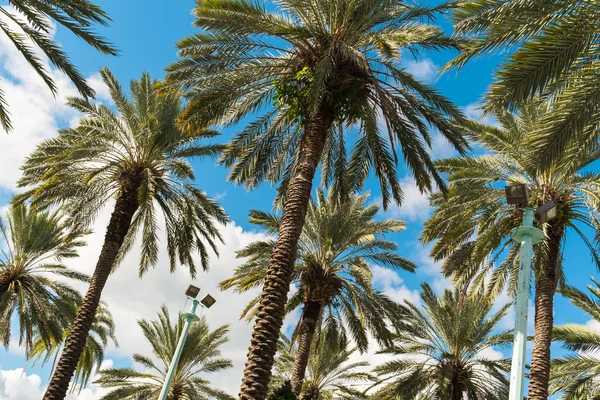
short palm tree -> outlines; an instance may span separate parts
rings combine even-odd
[[[546,116],[536,128],[540,134],[531,139],[539,146],[536,156],[548,166],[555,159],[559,157],[569,143],[591,144],[598,139],[597,119],[600,113],[600,86],[599,82],[600,68],[597,57],[598,36],[600,32],[598,21],[600,6],[597,2],[584,0],[545,0],[541,2],[537,0],[474,0],[461,3],[452,16],[457,36],[469,36],[470,43],[462,54],[451,62],[450,66],[462,65],[472,58],[487,53],[506,51],[507,47],[516,49],[498,70],[487,97],[493,107],[500,110],[508,106],[512,111],[521,103],[537,94],[551,98],[556,102],[557,110],[553,118]]]
[[[438,260],[448,257],[444,268],[447,275],[454,275],[457,280],[466,282],[473,277],[478,282],[483,282],[489,272],[492,277],[488,289],[492,297],[503,290],[508,280],[515,289],[518,275],[518,246],[511,241],[510,232],[512,228],[521,224],[522,212],[506,204],[503,186],[507,184],[526,184],[531,190],[530,207],[537,207],[549,201],[557,203],[558,213],[556,218],[539,226],[544,229],[545,240],[535,247],[534,273],[535,291],[535,323],[534,346],[530,372],[529,399],[547,399],[553,320],[553,303],[557,286],[563,275],[562,250],[569,230],[579,234],[588,247],[596,263],[600,267],[600,258],[596,244],[589,240],[581,230],[582,226],[598,227],[600,208],[600,174],[588,171],[586,167],[600,158],[600,148],[595,146],[584,149],[575,146],[559,158],[547,169],[540,169],[535,158],[535,146],[530,143],[539,120],[553,114],[553,105],[540,101],[534,101],[521,107],[517,116],[507,112],[496,115],[501,127],[490,127],[474,122],[465,127],[474,140],[484,146],[489,153],[470,157],[441,160],[436,165],[440,171],[447,172],[450,184],[447,196],[433,195],[434,216],[425,224],[423,235],[424,242],[436,241],[431,254]],[[504,261],[495,268],[493,260],[504,256]]]
[[[115,336],[115,329],[111,313],[108,310],[106,304],[101,303],[96,314],[95,320],[88,336],[84,350],[77,366],[74,378],[75,383],[72,387],[71,391],[81,390],[86,387],[92,374],[98,372],[104,359],[105,349],[107,347],[109,340],[118,346],[117,340]],[[42,368],[48,361],[52,360],[52,366],[51,373],[53,372],[57,360],[69,331],[67,328],[63,334],[63,340],[46,343],[38,337],[34,342],[32,350],[27,355],[28,361],[32,366],[41,361]],[[70,301],[69,318],[71,322],[75,317],[79,303]]]
[[[80,298],[79,293],[59,278],[87,281],[87,276],[69,269],[62,264],[65,259],[77,257],[77,248],[85,244],[82,238],[86,231],[68,229],[60,212],[46,212],[33,209],[22,203],[13,203],[8,210],[6,218],[0,218],[0,235],[3,242],[0,254],[0,335],[5,348],[10,344],[12,322],[17,321],[19,325],[19,344],[25,346],[27,352],[31,351],[35,338],[47,344],[61,339],[64,330],[70,322],[68,318],[69,302]]]
[[[213,156],[220,150],[220,146],[201,144],[201,139],[214,136],[216,132],[200,129],[183,131],[175,125],[182,105],[179,95],[161,92],[159,83],[145,73],[140,80],[131,81],[131,100],[125,96],[119,84],[108,69],[102,69],[101,76],[109,89],[118,114],[107,106],[79,98],[70,99],[69,104],[85,115],[77,127],[60,130],[58,136],[41,143],[24,164],[20,185],[35,187],[22,195],[30,198],[39,208],[63,203],[70,215],[70,224],[87,228],[107,203],[113,207],[104,242],[88,291],[74,321],[52,379],[45,395],[46,400],[63,399],[86,343],[87,335],[93,323],[103,289],[112,270],[134,242],[137,234],[141,233],[140,276],[158,261],[159,220],[163,220],[171,271],[180,263],[188,267],[192,276],[197,273],[195,254],[199,254],[202,267],[208,269],[208,248],[215,250],[215,241],[221,240],[216,224],[228,222],[223,210],[192,183],[195,178],[189,159]]]
[[[551,379],[550,389],[553,394],[562,393],[562,398],[566,400],[577,400],[586,399],[595,400],[600,399],[600,359],[598,355],[600,351],[600,333],[596,328],[583,325],[570,324],[554,327],[554,339],[563,343],[564,347],[578,353],[552,360]],[[595,321],[600,321],[600,284],[594,280],[592,285],[587,286],[590,292],[590,296],[575,288],[569,287],[561,289],[561,293],[570,299],[573,304],[585,312]]]
[[[54,94],[57,89],[55,83],[37,52],[38,48],[60,71],[64,72],[82,95],[88,97],[94,97],[94,91],[86,82],[83,76],[69,60],[67,55],[52,38],[54,29],[53,22],[67,29],[94,48],[104,54],[116,55],[117,51],[112,45],[93,32],[91,28],[93,24],[107,25],[111,18],[98,6],[88,0],[80,1],[48,0],[43,1],[33,0],[8,0],[9,7],[0,7],[0,28],[3,32]],[[7,132],[12,129],[7,103],[4,97],[4,92],[0,92],[0,123]]]
[[[366,371],[369,364],[365,362],[350,362],[350,358],[356,350],[334,345],[324,336],[320,336],[312,344],[312,349],[308,363],[307,375],[299,397],[300,400],[329,400],[338,399],[342,400],[359,399],[366,399],[365,390],[360,390],[356,387],[362,386],[366,390],[376,379]],[[281,386],[293,375],[294,361],[298,356],[298,349],[294,347],[290,339],[283,334],[278,344],[278,355],[275,363],[276,369],[270,386],[275,387]]]
[[[142,320],[138,322],[146,339],[152,347],[154,358],[139,354],[133,354],[134,361],[143,367],[146,372],[139,372],[131,368],[122,368],[101,370],[99,378],[94,382],[102,387],[113,389],[100,400],[129,400],[140,399],[151,400],[158,399],[168,369],[184,325],[184,319],[181,313],[173,326],[168,311],[164,305],[156,321]],[[211,331],[205,318],[203,317],[191,327],[168,394],[168,400],[234,400],[231,396],[215,388],[201,375],[209,373],[217,373],[233,366],[231,361],[221,357],[220,347],[227,342],[228,326],[223,326]]]
[[[420,296],[424,308],[407,301],[403,304],[404,315],[393,345],[381,352],[397,357],[379,366],[375,370],[382,378],[384,385],[373,397],[377,399],[454,400],[501,400],[508,398],[508,379],[506,373],[510,367],[510,361],[486,357],[485,352],[491,350],[500,345],[510,344],[513,336],[509,331],[494,333],[497,324],[506,314],[510,305],[502,306],[498,312],[491,312],[493,302],[475,295],[469,296],[462,291],[446,289],[439,298],[427,284],[423,284]]]
[[[258,117],[227,144],[221,162],[231,168],[230,180],[252,189],[267,180],[277,185],[283,210],[277,243],[274,247],[250,346],[240,395],[243,400],[264,400],[285,310],[296,254],[317,168],[321,164],[324,183],[332,182],[351,191],[359,189],[373,168],[381,187],[384,208],[392,201],[401,203],[403,194],[397,174],[400,153],[422,192],[445,184],[435,171],[428,151],[433,127],[460,152],[468,145],[448,119],[463,119],[462,113],[437,91],[417,80],[400,65],[401,51],[413,52],[423,49],[459,48],[459,42],[446,36],[440,28],[430,24],[431,18],[446,10],[446,6],[416,8],[409,1],[285,0],[274,2],[273,7],[251,0],[196,0],[195,25],[204,31],[183,39],[178,43],[181,60],[169,67],[168,78],[187,94],[189,102],[182,116],[183,123],[203,123],[217,119],[224,124],[234,124],[252,115]],[[357,128],[358,135],[344,135],[347,127]],[[347,164],[347,142],[353,146]]]
[[[294,334],[298,347],[291,383],[294,391],[300,393],[314,335],[323,328],[330,346],[345,346],[348,331],[362,353],[368,349],[368,331],[382,343],[389,343],[391,336],[388,326],[395,318],[396,304],[372,286],[372,264],[398,270],[414,271],[415,265],[395,253],[397,244],[385,239],[385,235],[405,230],[405,222],[391,219],[379,221],[373,220],[380,208],[376,205],[367,205],[368,195],[351,195],[347,201],[338,204],[337,197],[330,191],[327,197],[322,190],[318,190],[316,200],[309,203],[306,219],[298,245],[297,258],[291,281],[298,286],[298,291],[288,300],[287,311],[291,311],[302,305],[302,316]],[[234,287],[241,292],[266,284],[269,262],[275,243],[274,239],[252,243],[238,252],[238,257],[249,257],[248,261],[236,269],[233,277],[221,283],[223,289]],[[275,234],[280,230],[281,218],[275,215],[252,210],[249,221],[266,229],[268,233]],[[258,298],[249,305],[246,311],[252,308],[250,319],[257,311]]]

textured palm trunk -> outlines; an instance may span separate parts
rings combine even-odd
[[[285,313],[285,308],[297,251],[297,246],[304,222],[311,193],[313,179],[322,155],[327,134],[333,122],[333,114],[329,109],[322,107],[315,115],[307,119],[300,145],[296,172],[288,183],[278,237],[272,253],[262,292],[247,358],[239,398],[245,400],[264,400],[266,396],[278,340]]]
[[[560,223],[555,226],[551,226],[548,231],[549,261],[546,265],[542,265],[535,273],[535,312],[534,345],[530,370],[528,400],[547,400],[549,383],[551,354],[550,349],[552,339],[554,322],[553,317],[553,305],[557,284],[560,259],[560,247],[564,231],[564,227]]]
[[[451,380],[449,400],[463,400],[463,390],[461,376],[462,367],[453,367],[456,369],[453,373],[452,380]]]
[[[88,289],[82,304],[76,315],[71,329],[66,339],[65,345],[43,400],[63,400],[66,396],[71,381],[86,343],[89,332],[94,320],[101,297],[102,291],[106,283],[123,242],[130,227],[133,216],[138,207],[136,190],[122,190],[117,200],[107,229],[103,246],[93,275]]]
[[[293,368],[291,382],[293,392],[297,395],[300,393],[304,379],[307,366],[311,350],[311,346],[320,316],[322,307],[319,302],[311,301],[307,301],[304,305],[302,318],[300,322],[300,328],[298,334],[298,349]]]

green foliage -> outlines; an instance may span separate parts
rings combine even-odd
[[[51,212],[38,210],[23,203],[16,202],[10,205],[6,218],[0,218],[0,236],[2,249],[0,256],[0,335],[3,345],[7,348],[11,339],[13,322],[18,322],[19,344],[25,346],[26,352],[31,352],[35,342],[51,343],[62,342],[64,332],[71,322],[72,303],[81,301],[80,294],[70,286],[56,278],[64,278],[87,282],[88,277],[84,274],[71,270],[62,264],[65,259],[77,257],[77,249],[85,244],[82,237],[89,232],[85,229],[74,229],[65,222],[62,211]]]
[[[498,323],[507,314],[510,304],[501,307],[498,312],[492,312],[493,301],[484,300],[476,294],[469,296],[458,290],[445,290],[439,298],[427,284],[423,284],[420,296],[423,307],[405,300],[402,306],[403,316],[393,345],[381,351],[382,354],[388,354],[397,357],[375,368],[375,372],[380,375],[384,385],[373,397],[379,400],[406,399],[416,400],[464,398],[471,400],[485,399],[494,400],[503,400],[508,398],[508,382],[507,373],[510,367],[510,360],[497,359],[485,355],[486,351],[493,350],[495,346],[510,345],[513,339],[511,332],[493,333]]]
[[[151,321],[142,320],[138,323],[146,339],[151,345],[154,357],[138,354],[133,355],[134,362],[142,367],[144,372],[139,372],[132,368],[120,368],[101,370],[99,378],[94,382],[102,387],[113,389],[99,400],[156,400],[162,388],[167,371],[174,353],[185,322],[180,312],[176,324],[172,325],[167,308],[163,306],[157,320]],[[223,326],[211,331],[204,316],[191,326],[168,395],[169,400],[197,400],[201,399],[234,400],[232,396],[212,387],[204,375],[210,373],[217,373],[233,366],[230,360],[222,358],[220,348],[227,340],[228,326]]]
[[[193,277],[197,272],[198,258],[203,269],[208,269],[209,250],[216,250],[216,243],[222,240],[217,225],[227,223],[228,219],[223,209],[194,184],[195,174],[190,162],[194,159],[210,158],[219,154],[222,145],[201,143],[217,135],[214,131],[198,127],[182,130],[176,124],[183,105],[179,94],[164,91],[156,80],[145,74],[138,80],[132,80],[130,86],[131,97],[126,97],[121,86],[109,70],[105,68],[99,71],[110,92],[114,108],[82,98],[69,98],[69,105],[84,115],[76,127],[61,129],[58,136],[42,142],[26,160],[19,185],[32,188],[20,197],[31,199],[33,204],[42,208],[63,204],[73,226],[87,228],[95,219],[101,210],[119,194],[129,190],[136,191],[138,205],[125,241],[120,250],[119,261],[126,254],[139,234],[141,251],[139,263],[140,276],[157,263],[159,252],[159,230],[164,230],[171,271],[175,270],[178,264],[186,265]],[[159,226],[160,219],[164,219],[164,227]]]
[[[290,381],[285,381],[281,386],[274,390],[268,395],[267,400],[297,400],[297,396],[293,393]]]
[[[422,235],[423,242],[434,242],[431,255],[437,260],[445,259],[442,271],[448,276],[453,276],[458,285],[462,285],[474,279],[473,289],[482,290],[487,281],[487,293],[492,299],[508,285],[512,292],[516,287],[518,272],[518,248],[510,238],[510,229],[521,224],[521,212],[506,203],[503,187],[507,184],[526,184],[531,190],[530,206],[536,207],[550,200],[558,204],[559,212],[551,225],[564,227],[567,233],[558,239],[564,241],[570,230],[580,236],[586,245],[595,264],[600,267],[600,255],[597,243],[589,239],[581,230],[584,226],[596,230],[600,225],[600,175],[587,168],[600,157],[600,147],[595,145],[584,148],[574,144],[547,168],[539,168],[536,146],[532,144],[536,137],[539,121],[549,118],[558,118],[555,106],[537,99],[529,103],[522,104],[517,115],[507,112],[496,114],[499,126],[487,126],[477,122],[470,122],[462,127],[463,131],[486,150],[483,154],[460,158],[451,158],[438,161],[435,166],[442,172],[448,174],[449,189],[447,194],[437,193],[430,198],[435,214],[426,222]],[[535,246],[534,272],[540,272],[543,266],[558,262],[557,279],[563,278],[562,256],[555,260],[548,259],[548,240]],[[548,237],[550,225],[540,226]],[[503,257],[501,263],[494,262]]]
[[[396,304],[384,294],[373,288],[373,265],[397,271],[414,271],[415,265],[397,254],[397,243],[384,239],[386,235],[405,230],[405,222],[397,220],[375,220],[379,207],[375,205],[367,205],[369,195],[353,195],[345,202],[339,203],[331,192],[326,196],[322,190],[318,190],[316,198],[310,202],[305,222],[298,246],[297,260],[292,281],[298,285],[298,290],[289,300],[286,308],[289,313],[307,301],[317,301],[322,307],[322,326],[331,343],[345,344],[348,332],[362,352],[368,349],[368,331],[383,343],[390,339],[389,321],[394,319]],[[263,285],[275,241],[270,239],[251,243],[238,252],[238,257],[248,257],[247,261],[235,270],[233,277],[221,283],[221,289],[235,288],[240,293]],[[280,216],[253,210],[249,216],[252,223],[262,227],[270,234],[278,233]],[[256,313],[258,302],[257,298],[249,303],[242,316],[251,320]]]
[[[93,97],[95,93],[58,44],[52,40],[54,28],[52,22],[62,26],[95,49],[105,54],[116,55],[117,51],[112,45],[93,32],[91,28],[94,24],[106,25],[110,19],[106,13],[98,6],[87,0],[75,1],[53,0],[42,1],[30,0],[8,0],[9,7],[0,7],[0,30],[7,36],[9,40],[42,79],[54,95],[57,89],[54,81],[37,52],[38,49],[61,71],[68,77],[82,95],[88,97]],[[6,131],[10,131],[12,127],[5,97],[4,92],[0,90],[0,123]],[[19,28],[14,29],[13,24]]]
[[[435,170],[429,153],[433,131],[440,132],[459,153],[468,149],[468,143],[449,121],[465,119],[460,110],[433,88],[417,80],[400,65],[401,51],[416,53],[420,50],[456,49],[463,45],[461,41],[448,36],[430,20],[451,8],[448,4],[437,6],[414,6],[409,1],[286,0],[276,3],[274,10],[267,10],[263,3],[250,0],[197,0],[194,12],[196,26],[203,31],[178,41],[180,60],[168,67],[168,80],[189,99],[181,120],[190,124],[221,123],[228,126],[252,115],[256,118],[230,141],[222,154],[221,163],[231,169],[229,179],[253,189],[266,180],[279,187],[279,201],[297,167],[295,160],[304,132],[301,123],[307,119],[327,119],[326,145],[321,161],[323,187],[333,183],[350,191],[359,191],[373,168],[381,188],[383,205],[402,202],[403,194],[397,174],[398,163],[403,158],[422,192],[445,187],[444,181]],[[360,134],[351,136],[343,134],[350,127],[356,128]]]

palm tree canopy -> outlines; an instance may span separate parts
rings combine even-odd
[[[50,61],[54,65],[68,77],[82,95],[88,97],[93,97],[95,93],[78,70],[70,61],[67,55],[56,42],[52,40],[54,27],[52,22],[66,28],[79,38],[103,54],[116,55],[117,51],[113,46],[93,31],[91,27],[95,24],[106,25],[110,20],[109,16],[98,6],[87,0],[75,1],[53,0],[8,0],[9,7],[0,7],[0,29],[55,95],[57,89],[56,84],[44,65],[43,60],[36,54],[39,49]],[[0,123],[6,131],[10,131],[12,127],[4,93],[0,90]]]
[[[377,367],[374,371],[381,375],[385,384],[374,397],[378,399],[441,399],[498,400],[508,398],[508,380],[506,374],[510,366],[509,360],[500,360],[486,356],[486,352],[500,345],[511,344],[513,335],[508,331],[494,333],[497,324],[506,314],[510,305],[503,306],[496,312],[492,312],[493,301],[483,300],[477,296],[469,296],[457,290],[446,289],[439,298],[427,284],[423,284],[420,296],[423,305],[423,309],[407,301],[402,305],[404,313],[394,344],[380,353],[396,356],[396,358]]]
[[[366,371],[369,366],[368,362],[349,362],[356,349],[341,348],[330,343],[325,336],[319,336],[313,343],[307,369],[307,375],[299,399],[314,400],[328,400],[339,399],[343,400],[358,399],[367,399],[366,394],[354,387],[361,386],[367,387],[375,381],[374,377]],[[291,340],[282,334],[278,346],[278,354],[272,379],[271,386],[275,388],[290,379],[296,354],[296,350]]]
[[[405,230],[405,222],[390,219],[379,221],[373,220],[380,209],[377,205],[367,205],[368,195],[353,195],[345,202],[339,204],[331,191],[326,196],[322,190],[318,190],[316,200],[311,200],[300,239],[293,280],[298,286],[298,290],[288,301],[287,310],[291,311],[308,301],[317,302],[323,306],[322,323],[331,339],[346,342],[347,329],[361,351],[366,351],[368,346],[367,331],[371,331],[378,339],[385,341],[390,335],[387,324],[397,306],[389,298],[372,287],[373,276],[370,265],[377,265],[395,270],[414,271],[415,265],[396,254],[397,243],[384,239],[386,235]],[[233,277],[221,283],[222,290],[234,287],[236,291],[243,292],[263,285],[275,239],[253,242],[238,252],[238,257],[249,257],[248,261],[236,269]],[[279,231],[279,216],[272,214],[253,210],[250,215],[251,222],[262,227],[271,235]],[[249,313],[248,320],[254,316],[258,299],[248,305],[242,317]]]
[[[330,128],[321,160],[323,183],[335,182],[342,187],[359,190],[373,166],[380,183],[384,208],[392,200],[401,203],[403,194],[397,176],[398,148],[421,191],[445,186],[435,170],[428,151],[432,138],[432,128],[436,128],[459,152],[467,148],[467,142],[448,120],[464,118],[460,110],[433,88],[418,81],[402,67],[400,61],[402,50],[414,53],[422,49],[454,49],[460,46],[460,41],[447,37],[440,28],[425,21],[447,10],[447,6],[415,7],[404,1],[278,0],[271,11],[261,2],[250,0],[196,0],[195,25],[205,31],[182,39],[178,44],[180,60],[169,67],[169,79],[184,91],[190,101],[183,114],[184,121],[220,121],[224,124],[233,124],[250,114],[258,117],[228,143],[220,161],[231,169],[230,179],[252,188],[266,180],[278,184],[282,195],[296,168],[298,146],[304,134],[303,121],[316,115],[318,110],[326,110]],[[356,126],[361,133],[353,143],[347,164],[347,138],[343,130]]]
[[[600,334],[596,328],[585,325],[569,324],[562,326],[554,327],[554,338],[562,344],[567,349],[578,353],[552,360],[551,378],[551,389],[553,394],[562,393],[562,399],[571,400],[587,399],[594,400],[600,399],[600,359],[598,355],[600,351]],[[589,295],[573,287],[562,288],[561,293],[570,299],[573,304],[585,312],[595,321],[600,321],[600,284],[593,279],[593,285],[588,285]]]
[[[441,160],[435,164],[439,170],[448,174],[449,189],[446,197],[439,193],[432,196],[431,201],[435,209],[434,215],[426,223],[422,235],[423,242],[436,241],[432,249],[432,254],[437,261],[447,257],[443,268],[446,275],[453,275],[460,282],[466,282],[474,277],[479,284],[472,287],[481,287],[488,272],[493,271],[488,291],[492,298],[501,291],[510,277],[511,287],[516,287],[518,264],[518,246],[514,246],[510,238],[510,229],[521,224],[521,212],[507,204],[503,188],[505,184],[525,184],[531,189],[530,204],[534,208],[552,200],[558,206],[558,215],[551,223],[570,229],[580,235],[587,245],[596,265],[600,266],[600,256],[596,245],[583,234],[581,227],[598,228],[600,205],[600,174],[589,171],[588,166],[600,158],[600,148],[593,146],[583,149],[576,147],[571,148],[547,168],[540,168],[536,165],[535,146],[530,143],[539,120],[547,115],[553,115],[555,108],[551,104],[537,100],[521,106],[518,116],[506,111],[497,115],[499,127],[472,122],[463,127],[474,140],[486,149],[485,153],[468,157]],[[548,264],[547,253],[548,239],[536,246],[534,269]],[[494,269],[494,259],[505,255],[504,261]],[[543,225],[545,236],[549,235],[548,225]],[[558,276],[563,275],[560,258]]]
[[[154,357],[135,353],[132,359],[146,371],[139,372],[131,368],[122,368],[102,370],[99,378],[94,382],[102,387],[114,389],[100,399],[102,400],[146,399],[150,400],[157,399],[162,388],[165,377],[184,325],[184,316],[180,313],[176,324],[172,324],[167,308],[163,306],[157,320],[151,321],[142,320],[138,322],[146,339],[151,345]],[[234,400],[230,395],[212,387],[203,375],[209,373],[217,373],[233,366],[230,360],[222,358],[220,348],[227,340],[228,326],[223,326],[211,331],[204,316],[191,326],[167,397],[171,400]]]
[[[4,346],[8,347],[11,337],[11,324],[14,316],[19,325],[19,344],[24,345],[29,353],[36,337],[45,343],[50,343],[56,340],[60,341],[64,330],[69,325],[69,302],[80,300],[80,294],[57,277],[87,282],[88,276],[65,267],[62,263],[64,259],[77,257],[77,248],[85,245],[83,238],[87,230],[72,229],[66,224],[61,212],[42,211],[28,207],[25,203],[12,203],[5,218],[0,218],[0,232],[3,248],[0,253],[0,335]]]
[[[141,230],[140,276],[158,261],[158,237],[160,217],[164,220],[167,248],[173,271],[178,261],[188,267],[193,277],[196,273],[196,263],[193,253],[199,253],[203,269],[208,269],[208,247],[216,252],[215,241],[222,240],[215,223],[225,223],[229,220],[222,208],[194,185],[195,175],[189,161],[196,158],[212,157],[219,153],[221,146],[201,143],[201,139],[213,137],[217,132],[204,129],[183,131],[175,126],[182,104],[179,95],[162,91],[159,83],[145,73],[140,80],[131,80],[131,99],[125,96],[121,87],[108,69],[102,69],[101,73],[103,80],[109,88],[117,113],[107,106],[81,98],[69,98],[69,105],[86,115],[76,128],[62,129],[57,137],[44,141],[25,161],[20,186],[38,186],[22,195],[32,198],[34,204],[41,207],[63,203],[71,215],[70,223],[76,226],[89,226],[104,206],[121,190],[135,190],[137,194],[137,208],[125,242],[121,249],[121,258],[132,245],[137,234]]]
[[[73,392],[84,389],[87,385],[92,374],[98,372],[104,359],[105,350],[110,340],[118,347],[118,343],[115,334],[115,328],[111,313],[108,309],[106,304],[101,303],[90,331],[84,351],[79,361],[74,378],[75,383],[72,387]],[[28,361],[32,366],[41,361],[42,368],[52,358],[52,366],[51,375],[54,370],[55,363],[62,349],[65,339],[70,330],[65,329],[62,341],[53,340],[49,343],[46,343],[38,337],[34,342],[32,349],[27,355]],[[74,320],[78,306],[77,302],[69,301],[70,311],[68,318],[71,322]]]
[[[599,81],[600,69],[597,58],[600,7],[597,3],[584,0],[546,0],[542,2],[534,0],[471,0],[462,3],[453,15],[457,37],[469,36],[470,43],[462,54],[450,63],[449,67],[464,65],[469,59],[489,52],[506,51],[507,47],[516,49],[496,73],[490,90],[487,95],[491,108],[501,110],[508,106],[512,111],[524,101],[538,94],[553,98],[557,105],[557,116],[545,118],[537,128],[539,135],[532,139],[539,148],[536,154],[548,165],[571,143],[591,144],[598,138],[597,127],[600,86]]]

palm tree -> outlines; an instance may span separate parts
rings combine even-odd
[[[330,346],[345,346],[348,330],[362,353],[368,349],[368,331],[382,343],[389,343],[391,335],[387,325],[395,319],[396,304],[372,287],[372,264],[398,270],[414,271],[415,265],[394,253],[398,245],[383,238],[388,234],[405,230],[405,222],[391,219],[380,221],[373,220],[380,208],[376,205],[367,205],[368,195],[351,195],[346,202],[338,203],[335,195],[332,191],[326,196],[322,190],[318,190],[316,200],[309,203],[306,219],[298,244],[297,259],[291,281],[298,286],[298,291],[289,299],[286,309],[289,313],[302,304],[302,316],[294,334],[298,349],[291,381],[294,392],[299,393],[301,389],[314,335],[323,327]],[[238,257],[249,257],[248,261],[236,269],[233,277],[221,283],[222,290],[234,287],[240,293],[265,284],[270,259],[276,240],[253,242],[238,252]],[[281,217],[271,214],[252,210],[249,221],[266,229],[269,234],[278,233],[281,223]],[[247,307],[251,319],[257,312],[258,298]]]
[[[159,83],[145,73],[140,80],[131,81],[131,100],[125,96],[119,84],[108,69],[103,69],[101,75],[109,89],[118,114],[105,105],[91,103],[88,99],[74,98],[69,100],[70,105],[86,115],[76,128],[61,129],[58,136],[41,143],[24,164],[21,186],[35,186],[22,196],[30,198],[39,208],[63,203],[71,216],[69,222],[75,226],[88,227],[106,204],[114,206],[107,229],[104,242],[88,291],[74,321],[52,379],[45,395],[46,400],[63,399],[86,343],[87,336],[93,322],[103,289],[112,270],[132,245],[138,233],[141,232],[140,276],[158,261],[159,217],[163,220],[171,271],[175,270],[178,263],[185,264],[193,277],[197,273],[194,254],[198,252],[203,269],[208,269],[208,248],[215,250],[215,241],[222,240],[215,223],[227,223],[227,218],[222,208],[191,183],[196,178],[188,159],[209,157],[218,153],[220,146],[202,144],[201,139],[214,136],[215,132],[198,128],[183,131],[175,125],[182,105],[179,95],[161,92]]]
[[[299,399],[304,400],[328,400],[339,399],[343,400],[358,399],[368,399],[363,391],[353,388],[353,386],[362,386],[367,387],[376,379],[364,370],[370,365],[366,362],[350,362],[350,358],[356,350],[332,345],[323,334],[312,343],[312,349],[308,363],[307,378],[302,388]],[[294,361],[298,356],[298,349],[294,347],[292,341],[283,334],[278,344],[278,355],[275,363],[276,367],[274,377],[271,383],[271,387],[279,387],[287,381],[293,375]]]
[[[64,259],[77,257],[77,248],[86,245],[82,238],[87,231],[68,228],[60,212],[46,212],[33,209],[22,203],[12,203],[5,219],[0,217],[0,235],[4,242],[0,254],[0,336],[5,347],[10,346],[12,321],[19,321],[19,345],[24,345],[27,353],[31,351],[35,337],[47,344],[62,338],[62,334],[68,323],[69,301],[80,299],[79,293],[67,284],[56,278],[62,278],[87,281],[87,276],[69,269],[62,264]]]
[[[596,23],[600,10],[598,3],[582,0],[565,1],[561,0],[472,0],[461,4],[454,13],[453,18],[456,35],[469,37],[470,43],[462,54],[452,61],[448,67],[461,66],[474,57],[516,48],[509,58],[497,71],[487,98],[492,109],[516,108],[519,104],[537,94],[553,99],[558,107],[553,119],[548,114],[535,129],[540,133],[531,139],[540,147],[536,154],[546,167],[560,156],[570,143],[579,143],[583,146],[598,140],[597,120],[600,110],[598,99],[600,92],[599,76],[600,68],[597,59],[598,36],[600,32],[600,25]]]
[[[57,90],[55,83],[37,52],[39,49],[49,59],[51,63],[66,75],[75,86],[82,96],[91,97],[95,95],[94,91],[86,82],[84,78],[74,65],[70,61],[67,55],[52,38],[54,29],[52,22],[66,28],[95,49],[104,54],[116,55],[117,51],[112,45],[93,32],[91,27],[94,23],[106,26],[111,19],[101,8],[88,0],[80,1],[48,0],[43,1],[33,0],[8,0],[9,7],[0,7],[0,28],[10,41],[43,80],[54,95]],[[7,103],[4,96],[4,92],[0,91],[0,123],[6,132],[12,129]]]
[[[422,192],[445,184],[435,171],[428,151],[433,127],[458,150],[463,151],[468,144],[450,122],[450,118],[463,120],[462,113],[435,90],[417,80],[400,65],[401,51],[458,48],[460,44],[428,21],[448,7],[414,7],[411,2],[392,0],[366,1],[328,0],[281,0],[269,7],[251,0],[196,0],[195,25],[204,31],[179,41],[180,60],[169,68],[169,78],[188,96],[189,102],[182,116],[183,124],[219,121],[223,124],[233,124],[251,116],[257,117],[226,146],[221,162],[231,168],[230,180],[252,189],[265,180],[277,185],[283,210],[278,238],[273,250],[250,345],[240,396],[245,400],[264,400],[285,310],[299,240],[308,206],[316,170],[321,164],[324,183],[333,182],[351,192],[359,189],[373,167],[380,184],[384,208],[392,201],[401,203],[403,194],[397,175],[398,149]],[[346,141],[353,145],[348,166],[346,159]],[[350,127],[356,128],[359,134],[346,137],[343,133]]]
[[[585,399],[596,400],[600,398],[600,359],[598,355],[600,348],[600,334],[597,329],[589,326],[573,324],[554,327],[554,339],[563,343],[564,347],[578,353],[552,360],[551,379],[551,390],[552,394],[562,393],[562,398],[566,400],[576,400]],[[570,299],[573,304],[588,314],[594,321],[600,321],[600,284],[593,279],[594,286],[589,285],[590,296],[575,288],[569,287],[562,289],[561,293]]]
[[[152,400],[157,399],[160,392],[184,324],[184,319],[181,313],[173,327],[167,308],[163,306],[157,320],[153,321],[142,320],[138,322],[145,337],[152,347],[154,356],[159,362],[150,357],[140,354],[134,354],[133,360],[144,368],[146,372],[138,372],[131,368],[122,368],[101,370],[99,378],[94,382],[102,387],[115,389],[102,397],[101,400],[116,400],[139,399]],[[231,361],[220,357],[220,346],[227,342],[228,326],[223,326],[211,331],[204,316],[191,327],[168,394],[169,400],[233,400],[233,398],[220,390],[213,388],[207,380],[199,375],[207,373],[217,373],[233,366]]]
[[[118,345],[115,335],[115,329],[111,313],[108,310],[106,304],[101,303],[98,310],[83,352],[76,369],[74,380],[75,384],[72,387],[71,391],[81,390],[86,387],[92,374],[98,372],[104,359],[104,350],[108,344],[109,338],[117,347]],[[42,368],[48,361],[52,359],[52,373],[61,350],[69,331],[67,328],[63,334],[63,340],[59,341],[54,340],[50,343],[46,343],[38,337],[34,342],[32,350],[27,355],[28,361],[33,367],[40,359]],[[70,322],[74,320],[78,307],[78,303],[74,302],[70,302],[69,317]]]
[[[449,174],[450,187],[447,196],[433,195],[434,216],[425,224],[423,235],[424,242],[437,241],[431,252],[435,259],[448,258],[444,267],[446,275],[454,275],[458,282],[465,282],[474,277],[476,282],[482,283],[489,272],[492,276],[488,290],[492,297],[504,289],[507,279],[515,289],[518,275],[518,247],[510,238],[510,229],[521,224],[521,211],[506,204],[503,184],[526,184],[531,190],[530,207],[537,207],[551,200],[558,205],[557,218],[539,226],[544,230],[545,239],[536,246],[533,269],[535,285],[535,322],[534,345],[529,384],[529,400],[547,399],[553,320],[553,303],[557,285],[563,276],[562,251],[569,230],[579,234],[588,246],[596,264],[600,266],[600,258],[596,246],[581,231],[582,226],[598,227],[600,206],[600,174],[586,171],[586,167],[600,158],[600,149],[596,146],[585,149],[574,146],[546,169],[539,169],[535,156],[536,148],[530,141],[539,120],[553,114],[553,106],[540,100],[521,106],[518,116],[505,112],[497,115],[501,128],[486,126],[474,122],[465,127],[475,141],[483,145],[490,153],[464,158],[453,158],[437,162],[438,169]],[[493,261],[505,255],[505,260],[495,269]]]
[[[506,374],[510,366],[509,360],[500,360],[489,357],[484,353],[499,345],[510,344],[513,335],[509,332],[493,333],[499,320],[506,315],[510,305],[506,305],[496,312],[491,312],[493,302],[476,295],[468,296],[463,291],[446,289],[439,298],[427,284],[423,284],[420,296],[424,308],[405,300],[403,307],[404,315],[400,328],[393,345],[381,352],[397,357],[375,368],[375,372],[381,375],[385,384],[375,395],[375,399],[410,399],[421,400],[426,399],[455,400],[508,399],[508,379]]]

